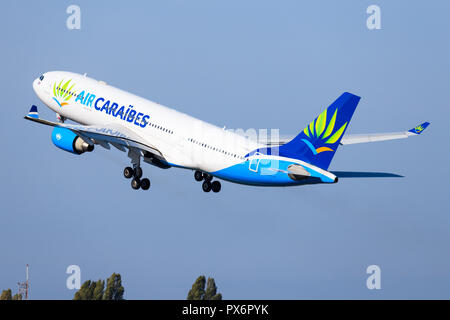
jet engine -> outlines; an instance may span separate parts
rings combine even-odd
[[[94,150],[94,145],[89,144],[85,141],[79,136],[72,131],[66,128],[58,127],[54,127],[52,134],[52,141],[56,147],[68,152],[75,154],[81,154],[85,152],[90,152]]]

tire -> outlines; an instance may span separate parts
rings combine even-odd
[[[138,190],[140,188],[141,184],[139,179],[133,178],[135,179],[132,179],[131,183],[131,187],[135,190]]]
[[[194,172],[194,176],[195,180],[199,182],[203,180],[203,173],[197,170],[197,171]]]
[[[140,183],[142,189],[144,190],[148,190],[150,187],[150,180],[147,178],[145,178],[141,180]]]
[[[126,167],[123,172],[125,178],[130,179],[134,174],[134,170],[130,167]]]
[[[134,177],[138,179],[140,179],[142,176],[143,172],[141,167],[136,167],[134,170]]]
[[[212,175],[205,173],[203,173],[203,177],[205,181],[207,181],[211,182],[212,178],[213,179]]]
[[[211,188],[213,192],[218,193],[221,189],[221,183],[218,181],[213,181],[211,185]]]
[[[204,181],[202,185],[202,188],[204,192],[210,192],[211,190],[211,183],[208,181]]]

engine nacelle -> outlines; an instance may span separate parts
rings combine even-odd
[[[94,146],[87,143],[80,137],[70,130],[66,128],[54,127],[52,134],[52,141],[56,147],[68,152],[75,154],[81,154],[85,152],[90,152],[94,150]]]

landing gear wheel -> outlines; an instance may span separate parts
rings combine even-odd
[[[203,180],[203,173],[197,170],[197,171],[194,172],[194,176],[195,180],[200,182],[201,181]]]
[[[142,176],[143,172],[141,167],[136,167],[134,170],[134,177],[138,179],[140,179]]]
[[[143,190],[148,190],[150,187],[150,180],[147,178],[145,178],[140,181],[140,185]]]
[[[203,175],[204,180],[210,182],[211,182],[211,181],[213,178],[213,176],[209,174],[205,173]]]
[[[130,167],[126,167],[123,172],[125,178],[130,179],[134,174],[134,170]]]
[[[138,190],[141,186],[141,183],[139,179],[135,178],[134,179],[133,178],[131,182],[131,186],[134,190]]]
[[[213,181],[211,185],[211,187],[212,191],[216,193],[220,191],[221,189],[221,183],[218,181]]]
[[[211,190],[212,185],[211,184],[209,181],[205,180],[202,185],[202,188],[204,192],[210,192]]]

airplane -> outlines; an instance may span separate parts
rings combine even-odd
[[[194,179],[202,183],[202,191],[218,193],[222,188],[218,179],[240,184],[259,186],[291,186],[336,183],[340,177],[365,177],[382,176],[375,173],[360,173],[327,171],[338,147],[342,145],[399,139],[420,135],[428,126],[430,122],[425,122],[407,131],[400,132],[357,135],[345,135],[354,112],[360,100],[359,96],[346,92],[341,95],[313,121],[295,136],[291,138],[268,139],[259,141],[216,126],[114,87],[84,75],[62,71],[51,71],[43,74],[33,81],[33,88],[37,96],[45,105],[56,113],[56,122],[39,118],[38,109],[34,104],[24,118],[53,128],[51,136],[55,146],[70,153],[77,155],[93,151],[96,144],[109,150],[111,146],[128,154],[131,164],[123,170],[124,177],[131,180],[131,188],[149,190],[150,180],[143,177],[142,162],[164,169],[175,167],[194,171]],[[75,123],[66,123],[67,119]],[[388,174],[384,176],[397,176]]]

